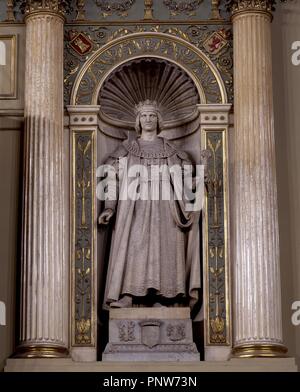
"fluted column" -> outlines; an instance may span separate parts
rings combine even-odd
[[[239,357],[282,356],[286,351],[282,343],[281,296],[279,262],[279,248],[276,173],[275,162],[275,148],[273,118],[272,66],[271,51],[271,1],[237,0],[233,2],[234,64],[234,78],[235,88],[234,115],[235,119],[233,169],[232,232],[234,275],[233,305],[234,321],[234,345],[233,354]]]
[[[68,355],[68,272],[67,261],[64,256],[64,245],[63,166],[63,27],[64,21],[60,1],[41,0],[36,2],[28,0],[27,2],[26,29],[25,110],[25,146],[23,224],[22,255],[21,331],[20,344],[17,351],[19,355],[27,357],[58,357]]]

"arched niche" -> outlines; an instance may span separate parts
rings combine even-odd
[[[200,162],[201,156],[201,136],[198,105],[202,102],[198,90],[192,78],[178,65],[167,60],[156,57],[139,57],[128,61],[115,68],[102,83],[97,102],[100,108],[98,115],[97,150],[97,167],[102,164],[107,154],[117,149],[122,141],[136,137],[135,124],[136,119],[135,106],[148,99],[156,101],[163,119],[163,131],[160,135],[170,140],[181,150],[187,152],[194,162]],[[99,272],[98,287],[99,298],[98,315],[100,322],[99,334],[100,352],[104,351],[107,340],[107,333],[106,328],[108,312],[101,309],[108,259],[110,232],[109,228],[99,229],[97,235],[98,245],[97,267]],[[193,325],[200,331],[195,333],[195,342],[203,351],[203,335],[199,321]],[[98,216],[103,208],[102,203],[98,202]],[[202,298],[196,311],[200,312]]]
[[[157,64],[156,70],[161,70],[163,66],[172,75],[182,76],[184,85],[189,86],[191,105],[187,105],[178,118],[172,119],[165,107],[166,117],[164,135],[192,156],[195,162],[199,162],[201,149],[211,149],[210,170],[212,178],[209,196],[204,207],[203,242],[204,329],[205,359],[213,358],[225,359],[230,351],[231,337],[230,298],[228,255],[228,244],[227,137],[230,106],[227,102],[226,90],[218,71],[212,63],[199,49],[180,38],[161,33],[137,33],[118,38],[93,54],[80,71],[74,84],[71,97],[71,104],[68,108],[70,119],[72,165],[71,212],[71,261],[72,309],[71,314],[72,356],[81,360],[94,360],[97,356],[97,347],[102,349],[106,343],[102,341],[103,327],[103,320],[98,318],[102,299],[103,285],[99,284],[105,275],[105,264],[106,252],[103,246],[106,234],[99,235],[97,224],[99,208],[95,190],[97,182],[96,169],[105,157],[106,153],[115,149],[123,139],[130,137],[133,131],[133,109],[126,107],[127,114],[123,116],[115,103],[109,106],[106,101],[109,97],[119,103],[120,86],[114,86],[115,92],[110,92],[111,88],[120,73],[127,73],[136,67],[136,73],[144,62]],[[78,289],[78,278],[80,274],[85,278],[84,289]],[[213,284],[217,275],[222,284],[221,290]],[[217,208],[222,209],[217,217],[215,212]],[[219,183],[219,187],[214,186],[214,181]],[[83,274],[83,265],[88,274]],[[188,110],[194,106],[195,110]]]

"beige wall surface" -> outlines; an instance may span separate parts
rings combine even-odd
[[[284,342],[288,347],[290,355],[298,357],[298,365],[300,358],[300,326],[294,326],[291,321],[292,312],[291,307],[294,301],[300,301],[300,173],[300,89],[300,65],[296,66],[292,64],[292,43],[300,40],[300,2],[297,1],[278,6],[273,23],[273,73],[274,95],[275,127],[277,166],[280,238],[281,256],[283,324]]]
[[[10,37],[14,37],[16,52],[15,61],[16,67],[0,65],[0,72],[3,76],[0,76],[0,83],[7,79],[5,83],[8,87],[14,85],[14,78],[17,78],[13,96],[9,99],[2,99],[1,92],[5,93],[4,85],[0,89],[0,114],[3,113],[19,114],[24,105],[24,80],[25,64],[24,60],[25,56],[25,27],[23,24],[19,25],[10,25],[4,23],[0,25],[0,42],[5,42],[7,45]],[[8,53],[6,53],[7,65],[9,62]],[[1,123],[0,128],[2,128]]]
[[[17,50],[15,59],[17,64],[16,70],[17,74],[16,96],[9,99],[2,99],[0,93],[0,300],[6,303],[6,326],[0,326],[0,372],[3,368],[5,359],[13,353],[15,341],[17,281],[16,276],[19,263],[19,253],[20,247],[19,240],[21,220],[20,206],[21,200],[20,189],[21,175],[20,170],[21,148],[21,138],[23,123],[22,118],[23,114],[24,78],[25,35],[25,25],[12,25],[3,23],[0,27],[0,42],[2,37],[6,37],[15,36]],[[0,72],[5,74],[5,78],[14,78],[13,74],[7,73],[7,68],[0,64]]]
[[[19,185],[20,163],[20,131],[5,131],[0,129],[0,300],[6,304],[6,326],[0,326],[0,372],[3,368],[5,359],[13,353],[14,347],[15,325],[16,275],[18,240],[18,233],[20,221],[19,210],[19,195],[20,189]]]

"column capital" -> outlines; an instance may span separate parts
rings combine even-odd
[[[72,10],[72,5],[71,7],[72,0],[21,0],[20,3],[21,3],[20,8],[26,17],[27,16],[41,12],[46,12],[53,13],[58,15],[63,16],[68,13]]]
[[[270,15],[272,15],[272,11],[275,11],[275,8],[276,0],[228,0],[227,3],[227,8],[231,11],[233,16],[237,14],[239,14],[247,12],[251,12],[266,13]]]

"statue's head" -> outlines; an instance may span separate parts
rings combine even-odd
[[[142,132],[143,127],[150,127],[155,125],[157,133],[158,135],[162,130],[163,126],[163,122],[161,114],[156,101],[147,100],[139,103],[135,108],[136,116],[136,123],[135,128],[138,136],[140,136]]]

